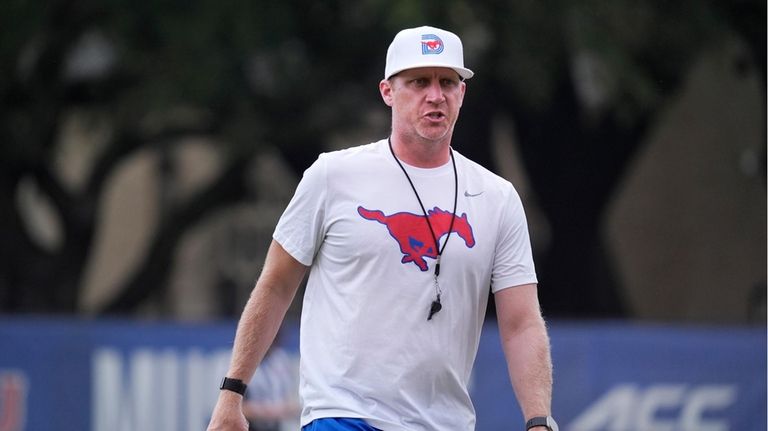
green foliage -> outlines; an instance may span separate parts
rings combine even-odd
[[[3,77],[2,81],[8,82],[10,77],[15,76],[24,65],[24,58],[22,58],[22,49],[27,45],[40,38],[44,16],[43,12],[45,8],[39,3],[22,0],[8,0],[0,3],[0,28],[4,29],[0,39],[0,77]]]
[[[736,20],[753,22],[741,11],[765,9],[764,1],[746,0],[734,3],[696,0],[555,0],[475,1],[457,0],[263,1],[164,0],[58,1],[7,0],[0,3],[0,173],[0,216],[13,220],[14,189],[22,177],[34,176],[66,217],[70,240],[87,244],[81,248],[65,248],[59,257],[13,251],[24,263],[10,262],[8,268],[36,267],[39,260],[65,258],[75,284],[83,268],[71,262],[76,254],[84,263],[103,181],[120,160],[143,148],[165,145],[180,137],[201,133],[212,136],[236,169],[243,169],[243,162],[266,146],[282,151],[298,173],[335,135],[368,127],[368,114],[384,111],[376,89],[384,67],[384,51],[395,32],[405,27],[428,24],[447,27],[463,36],[467,65],[478,73],[468,84],[475,104],[465,108],[460,127],[472,133],[473,151],[489,153],[487,139],[494,114],[513,115],[520,132],[521,147],[539,193],[556,203],[560,190],[541,179],[589,172],[594,183],[585,182],[596,197],[583,212],[594,219],[649,124],[674,92],[699,52],[736,28]],[[98,161],[85,196],[67,194],[50,173],[63,121],[71,109],[92,110],[107,118],[114,131]],[[103,75],[75,79],[64,72],[73,54],[93,34],[103,36],[113,51],[115,61]],[[571,153],[562,136],[579,143],[589,142],[595,151],[586,155]],[[765,29],[751,24],[746,34],[763,43],[755,58],[764,58]],[[0,243],[13,244],[18,240],[18,225],[0,229]],[[226,169],[215,191],[231,189],[239,176]],[[190,208],[207,211],[223,202],[208,197]],[[180,234],[172,232],[157,250],[170,250]],[[38,278],[23,274],[15,276],[21,289]],[[180,212],[190,224],[200,215]],[[553,124],[568,132],[550,133]],[[226,202],[243,197],[233,192]],[[479,162],[494,163],[490,155]],[[580,195],[566,188],[566,195]]]

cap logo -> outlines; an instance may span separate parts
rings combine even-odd
[[[438,54],[442,53],[444,49],[444,45],[442,40],[436,35],[432,34],[425,34],[421,36],[422,55]]]

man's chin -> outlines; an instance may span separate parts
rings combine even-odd
[[[418,130],[418,134],[425,140],[430,141],[443,141],[446,137],[450,137],[450,128],[443,126],[438,127],[429,127]]]

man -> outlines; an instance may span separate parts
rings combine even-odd
[[[393,113],[390,139],[322,155],[306,172],[278,225],[262,272],[243,313],[237,330],[232,361],[208,430],[246,430],[241,410],[243,381],[248,381],[268,348],[308,267],[310,274],[304,298],[300,335],[302,423],[305,431],[340,430],[473,430],[476,418],[467,388],[487,305],[488,287],[494,293],[502,342],[513,387],[530,430],[557,429],[550,415],[552,377],[548,337],[540,312],[528,230],[521,202],[511,184],[450,149],[451,138],[472,71],[464,67],[462,43],[455,34],[432,27],[421,27],[398,32],[388,50],[384,78],[379,85],[381,96]]]

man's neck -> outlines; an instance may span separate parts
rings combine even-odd
[[[393,135],[390,139],[395,154],[399,160],[409,165],[421,168],[435,168],[443,165],[450,160],[450,136],[440,141],[428,141],[421,139],[410,139],[394,136]]]

